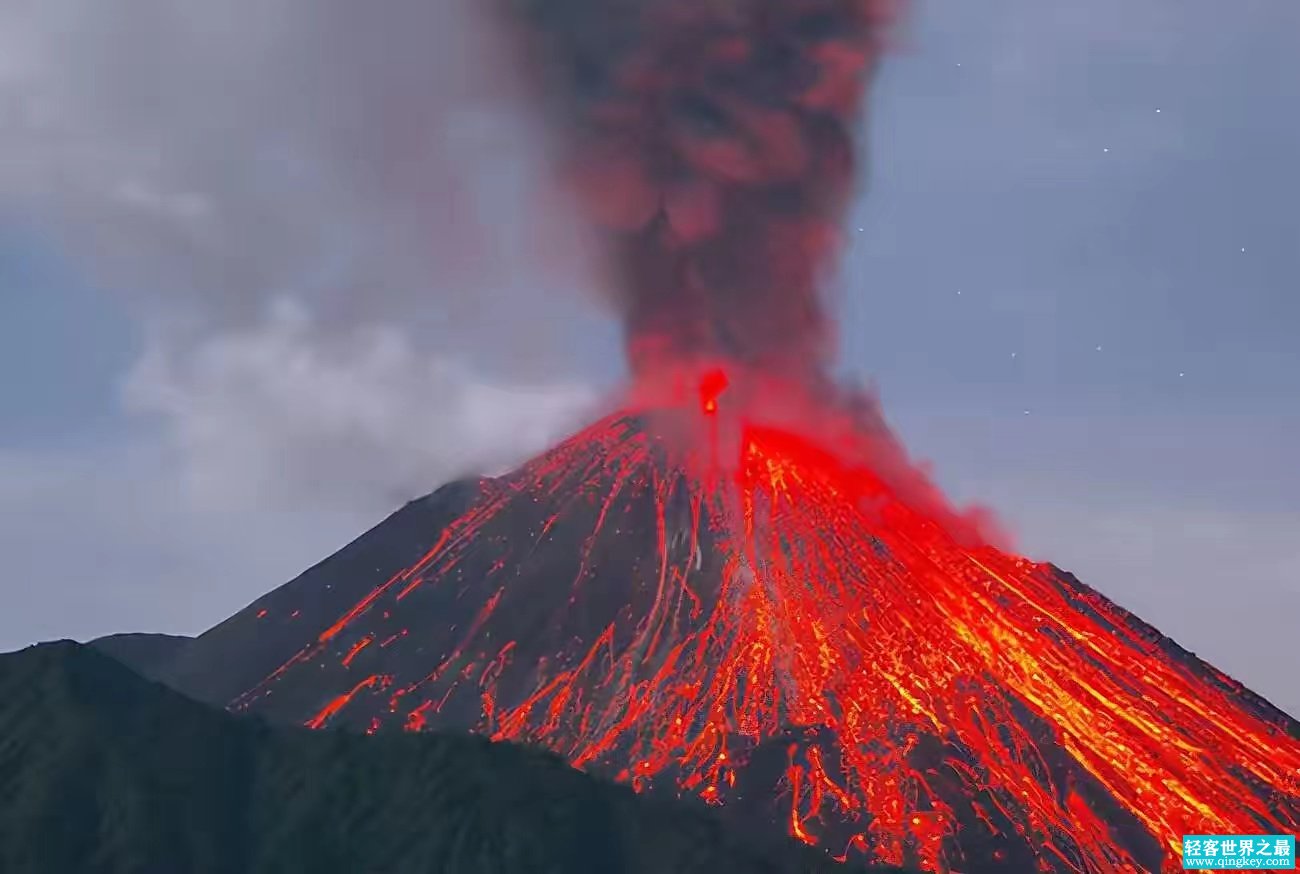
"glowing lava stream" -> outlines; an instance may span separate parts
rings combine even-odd
[[[361,616],[439,586],[476,600],[475,616],[424,678],[406,682],[371,676],[328,705],[309,723],[318,728],[367,692],[390,700],[386,710],[414,730],[431,724],[452,696],[469,691],[481,702],[478,730],[493,737],[546,745],[580,767],[603,767],[637,786],[667,779],[713,803],[724,803],[749,752],[765,739],[791,738],[785,776],[791,833],[832,850],[944,871],[956,864],[953,829],[962,812],[1040,848],[1042,870],[1115,871],[1143,869],[1074,773],[1086,773],[1161,846],[1166,871],[1178,870],[1181,834],[1296,833],[1300,741],[1248,706],[1240,686],[1211,669],[1182,663],[1143,623],[1052,569],[982,546],[968,547],[931,515],[902,499],[887,480],[780,428],[736,424],[735,464],[718,466],[716,422],[709,453],[679,452],[648,426],[643,411],[598,422],[504,480],[452,526],[421,562],[376,590],[274,677],[317,655]],[[536,592],[514,592],[510,570],[584,505],[595,518],[569,598],[570,610],[598,615],[591,634],[564,653],[538,654],[527,640],[491,636],[499,611],[527,611]],[[636,603],[619,596],[606,614],[595,608],[588,567],[602,538],[643,499],[654,502],[655,565],[625,582]],[[522,501],[547,512],[533,542],[507,542],[490,526]],[[461,564],[484,553],[494,558],[486,579],[465,581]],[[701,391],[701,405],[712,417],[723,383]],[[371,638],[363,637],[341,650],[349,663]],[[1050,748],[1067,753],[1072,771],[1054,763]],[[927,737],[940,745],[925,760]]]

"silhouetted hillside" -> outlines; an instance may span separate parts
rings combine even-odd
[[[127,665],[143,676],[154,679],[171,668],[193,641],[191,637],[154,633],[122,633],[109,635],[92,640],[88,645]]]
[[[682,872],[845,872],[810,847],[733,835],[707,810],[643,797],[570,768],[557,757],[476,737],[429,734],[359,735],[280,728],[216,711],[141,678],[91,647],[61,641],[0,657],[0,870],[8,874],[254,874],[258,872],[498,874],[678,874]]]

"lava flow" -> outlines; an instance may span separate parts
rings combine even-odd
[[[1060,571],[970,543],[960,524],[925,510],[925,496],[868,467],[870,455],[818,444],[789,428],[728,416],[723,377],[705,378],[696,402],[628,411],[599,422],[505,479],[492,482],[422,560],[375,590],[240,703],[247,710],[301,674],[341,664],[353,677],[339,698],[322,702],[309,724],[471,728],[496,738],[533,743],[631,783],[767,812],[779,797],[789,832],[836,854],[945,870],[1179,871],[1180,835],[1295,832],[1300,751],[1294,722]]]

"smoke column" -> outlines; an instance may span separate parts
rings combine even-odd
[[[769,372],[817,375],[830,353],[830,333],[817,285],[819,271],[834,253],[839,219],[854,185],[854,130],[888,16],[886,0],[507,0],[508,20],[518,25],[527,58],[561,142],[561,162],[586,215],[609,237],[618,276],[616,304],[623,319],[632,367],[639,374],[664,361],[722,358]]]

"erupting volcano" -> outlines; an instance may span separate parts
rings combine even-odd
[[[424,557],[335,610],[365,574],[310,590],[304,580],[269,595],[210,634],[256,641],[221,658],[263,662],[291,640],[277,667],[232,706],[314,727],[461,728],[550,748],[574,763],[650,790],[700,797],[738,820],[780,826],[839,857],[914,864],[933,871],[1178,871],[1182,834],[1293,833],[1300,827],[1300,732],[1292,720],[1067,574],[997,549],[908,462],[873,405],[831,383],[829,328],[816,289],[853,181],[853,129],[888,17],[880,0],[521,0],[510,12],[560,135],[559,156],[583,209],[606,236],[622,277],[616,299],[626,325],[634,379],[622,408],[511,474],[432,499],[458,506],[417,537]]]
[[[509,477],[483,483],[470,509],[445,528],[424,558],[367,594],[234,706],[316,726],[463,728],[548,747],[575,763],[645,787],[697,795],[742,820],[779,821],[796,836],[835,853],[961,871],[1090,871],[1177,870],[1181,834],[1290,832],[1296,830],[1300,740],[1291,720],[1066,574],[978,544],[954,518],[937,517],[926,495],[872,470],[870,448],[820,444],[792,429],[731,418],[725,393],[703,391],[694,405],[635,407],[597,423]],[[288,599],[274,597],[235,621],[281,635],[294,626]]]

